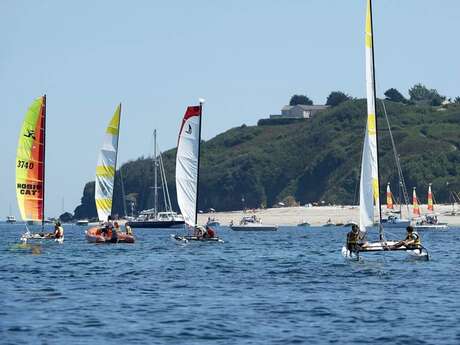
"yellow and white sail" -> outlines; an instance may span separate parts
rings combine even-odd
[[[116,109],[114,114],[106,130],[104,142],[99,154],[96,170],[95,189],[95,201],[99,220],[106,221],[112,210],[112,200],[116,168],[120,122],[121,110],[121,104],[119,104]]]
[[[366,130],[363,148],[360,183],[360,226],[361,230],[365,231],[366,227],[372,226],[374,222],[374,206],[380,213],[379,196],[377,138],[376,128],[377,130],[376,122],[374,76],[373,37],[372,28],[371,1],[368,0],[367,5],[365,32],[366,75],[367,116],[367,121]],[[380,214],[378,216],[380,220]]]

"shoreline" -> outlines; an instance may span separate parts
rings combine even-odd
[[[306,221],[312,226],[321,226],[327,223],[329,219],[335,224],[344,224],[353,221],[359,223],[359,206],[355,205],[345,205],[341,206],[320,206],[306,207],[302,206],[273,208],[250,210],[243,211],[243,210],[236,211],[205,213],[198,214],[198,224],[205,224],[208,218],[214,218],[220,222],[222,226],[228,226],[231,220],[237,225],[242,217],[255,214],[261,219],[263,224],[272,224],[282,226],[294,226],[302,222]],[[440,204],[435,206],[435,212],[440,222],[446,223],[450,226],[460,226],[460,212],[455,215],[450,215],[453,209],[451,204]],[[382,206],[382,216],[387,217],[390,213],[386,206]],[[428,214],[427,209],[427,205],[420,205],[421,215]],[[408,217],[407,210],[403,205],[402,214],[403,219]],[[394,210],[399,210],[399,205],[395,205]],[[412,212],[412,206],[409,206],[410,212]]]

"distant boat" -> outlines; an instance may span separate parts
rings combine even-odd
[[[180,128],[178,142],[176,157],[176,182],[177,200],[184,219],[188,235],[173,235],[174,239],[185,242],[192,241],[223,242],[217,235],[215,229],[207,228],[198,225],[198,212],[197,207],[199,192],[199,176],[200,150],[201,134],[202,112],[202,102],[197,106],[189,106],[186,111]]]
[[[263,224],[260,219],[255,216],[257,215],[252,215],[254,216],[246,216],[242,218],[239,224],[240,225],[233,225],[233,223],[230,224],[230,228],[235,231],[277,231],[279,226],[275,225],[271,225]]]
[[[427,206],[429,213],[422,215],[421,212],[417,196],[415,186],[413,189],[413,209],[414,215],[418,216],[415,220],[414,228],[417,230],[448,230],[448,224],[446,223],[439,222],[437,213],[435,213],[434,206],[433,198],[433,194],[431,188],[431,182],[428,187],[428,199]]]
[[[309,227],[311,226],[309,222],[305,220],[297,224],[298,227]]]
[[[54,240],[60,243],[64,242],[64,237],[55,238],[53,233],[44,233],[45,215],[45,154],[46,142],[45,138],[46,134],[46,97],[45,95],[34,100],[28,110],[25,117],[20,133],[17,151],[16,168],[16,191],[19,210],[23,220],[30,224],[41,224],[43,230],[39,233],[34,233],[30,232],[26,224],[26,231],[21,237],[21,242],[26,242],[30,240]]]
[[[374,59],[374,50],[372,16],[372,0],[367,0],[365,35],[366,73],[367,118],[367,122],[363,147],[360,180],[360,227],[361,231],[365,232],[374,225],[374,212],[377,211],[378,219],[377,223],[379,230],[379,241],[365,243],[356,250],[351,249],[350,251],[346,244],[342,249],[342,254],[345,258],[352,259],[359,259],[361,253],[385,251],[387,252],[398,251],[407,251],[411,256],[427,259],[429,258],[427,250],[422,245],[407,247],[400,245],[399,241],[392,241],[386,240],[383,226],[379,192],[380,188],[380,183],[378,153],[378,134],[376,116],[376,109],[375,105],[376,101],[375,82]]]
[[[6,218],[6,222],[9,223],[16,223],[16,219],[15,217],[10,215],[11,216],[7,216]]]
[[[99,154],[96,169],[95,192],[95,202],[99,221],[108,221],[108,217],[112,214],[112,203],[117,163],[119,135],[120,130],[121,110],[121,102],[117,107],[107,127],[103,144]],[[89,228],[85,233],[87,241],[97,243],[104,242],[111,243],[112,234],[111,231],[116,231],[112,228],[109,233],[101,234],[99,226]],[[118,242],[134,243],[134,236],[120,233],[118,236]],[[123,201],[124,203],[124,194]]]
[[[184,221],[183,217],[172,210],[171,202],[162,157],[160,151],[158,156],[157,153],[157,149],[156,130],[154,130],[154,188],[154,208],[142,211],[136,218],[128,222],[128,225],[134,228],[162,228],[181,227],[184,225]],[[165,212],[158,212],[158,189],[159,189],[157,180],[158,172],[159,167],[161,185],[163,190],[163,199],[165,207]]]
[[[81,220],[77,220],[76,225],[79,226],[88,226],[89,224],[89,220],[87,219],[83,219]]]

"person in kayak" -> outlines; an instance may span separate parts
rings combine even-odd
[[[347,249],[351,252],[358,252],[364,246],[363,239],[364,238],[363,234],[359,229],[358,225],[353,224],[352,226],[352,230],[351,231],[347,233]]]
[[[397,243],[392,247],[394,248],[398,248],[402,246],[404,246],[407,248],[419,248],[421,245],[421,239],[419,234],[415,231],[414,230],[413,226],[409,225],[406,229],[406,235],[405,239]]]

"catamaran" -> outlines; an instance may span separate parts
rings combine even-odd
[[[401,218],[402,210],[402,205],[400,201],[400,207],[399,211],[394,211],[393,195],[390,188],[390,184],[388,181],[387,186],[386,198],[387,200],[387,212],[390,213],[386,219],[382,219],[382,224],[384,228],[405,228],[410,225],[413,225],[411,220]]]
[[[63,243],[64,239],[63,235],[56,238],[54,234],[49,232],[45,232],[45,174],[46,122],[46,94],[34,100],[26,113],[21,130],[17,149],[16,170],[16,191],[18,204],[21,217],[26,223],[26,232],[21,236],[20,240],[24,243],[31,240],[52,240],[56,242]],[[36,233],[30,231],[27,224],[41,223],[41,231]]]
[[[107,221],[112,212],[112,202],[117,162],[121,112],[121,102],[117,107],[114,114],[111,119],[106,130],[104,143],[99,153],[96,170],[95,189],[95,202],[99,221]],[[110,243],[115,236],[112,237],[111,231],[104,233],[101,228],[96,226],[91,228],[86,231],[86,238],[88,242],[103,243]],[[135,238],[131,235],[123,233],[118,233],[114,242],[122,242],[133,243]]]
[[[433,198],[433,195],[431,187],[431,182],[428,187],[427,204],[428,213],[424,215],[421,214],[420,206],[418,200],[416,193],[416,187],[413,188],[413,210],[414,216],[416,216],[414,228],[417,230],[448,230],[448,224],[446,223],[439,222],[437,213],[435,213]]]
[[[360,253],[385,251],[405,251],[414,256],[428,259],[428,252],[423,246],[419,245],[408,246],[402,245],[397,241],[390,241],[385,239],[384,229],[382,225],[382,214],[379,193],[380,188],[379,169],[377,126],[375,106],[376,102],[374,57],[373,46],[372,3],[371,0],[368,0],[367,4],[365,34],[366,70],[367,119],[367,122],[362,155],[360,183],[360,228],[366,235],[368,229],[374,225],[374,212],[377,212],[378,219],[377,224],[379,231],[379,240],[374,242],[367,242],[361,246],[356,250],[349,250],[346,245],[342,249],[342,255],[347,258],[355,259],[359,259]]]
[[[194,241],[224,242],[217,235],[214,228],[198,226],[197,207],[199,192],[199,173],[200,151],[202,113],[202,100],[198,106],[189,106],[187,109],[183,118],[179,133],[176,157],[176,179],[177,199],[181,213],[184,218],[187,235],[173,235],[174,239],[185,242]]]

